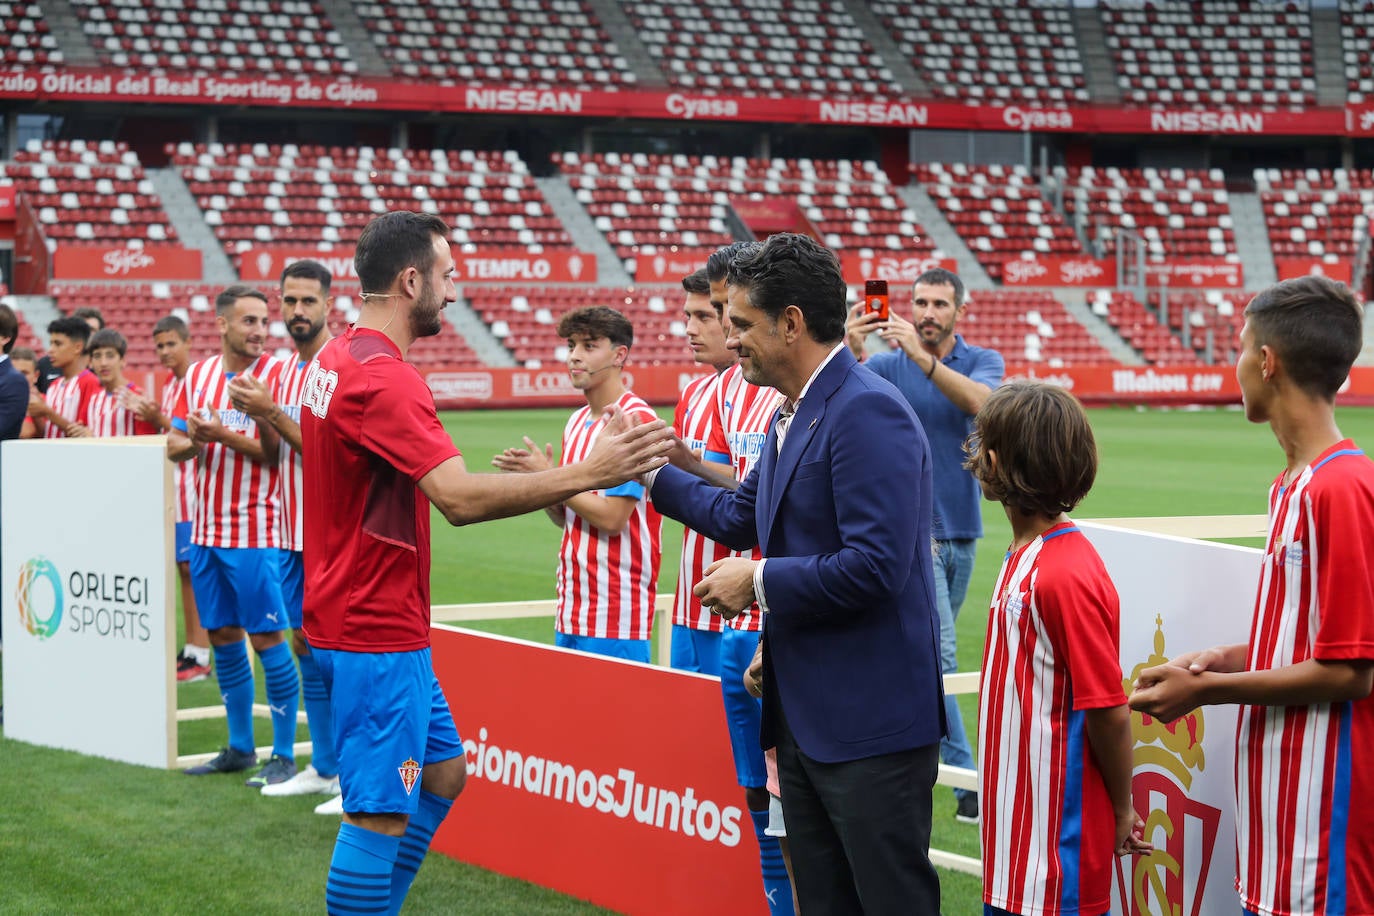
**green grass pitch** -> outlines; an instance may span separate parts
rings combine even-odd
[[[318,798],[264,799],[231,777],[196,779],[0,740],[0,909],[14,913],[238,914],[245,912],[319,912],[336,821],[310,812]],[[1262,514],[1268,485],[1284,461],[1267,427],[1248,424],[1236,409],[1155,411],[1114,408],[1091,411],[1102,460],[1097,485],[1076,516]],[[435,518],[433,588],[436,604],[552,597],[558,531],[541,512],[455,531]],[[588,904],[432,855],[408,899],[407,913],[560,914],[601,912]],[[443,416],[472,471],[488,471],[491,455],[525,435],[557,444],[567,411],[449,413]],[[986,535],[980,547],[973,585],[958,624],[961,670],[978,668],[988,598],[1010,531],[998,507],[985,504]],[[954,822],[951,790],[936,787],[934,846],[967,854],[977,854],[977,829]],[[977,880],[944,872],[945,916],[973,916],[982,912]],[[223,741],[223,721],[183,723],[178,737],[182,754],[213,750]],[[1374,409],[1350,409],[1337,414],[1343,433],[1364,444],[1374,443]],[[551,642],[552,620],[494,621],[484,629]],[[662,591],[672,590],[681,528],[665,522]],[[212,705],[219,700],[212,682],[180,687],[180,706]],[[964,697],[964,718],[971,733],[975,730],[976,702]],[[262,721],[259,742],[268,742],[267,725]],[[461,800],[452,816],[462,822]]]

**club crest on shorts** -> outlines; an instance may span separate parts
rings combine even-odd
[[[408,796],[412,793],[414,787],[420,776],[423,767],[413,758],[409,758],[398,767],[398,772],[402,781]]]

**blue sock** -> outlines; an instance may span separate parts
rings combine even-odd
[[[271,713],[273,737],[273,754],[294,760],[294,750],[299,692],[299,681],[293,656],[287,644],[283,642],[259,653],[265,674],[267,699]]]
[[[778,838],[769,836],[765,833],[769,818],[768,811],[754,811],[750,812],[760,850],[762,878],[770,916],[791,916],[794,911],[791,885],[787,873]]]
[[[445,818],[453,804],[452,800],[421,790],[418,811],[410,817],[407,829],[400,841],[400,847],[392,874],[390,896],[390,916],[398,914],[427,852],[434,833]]]
[[[228,745],[239,752],[252,752],[255,747],[252,717],[252,706],[255,692],[253,668],[249,660],[246,645],[242,640],[230,644],[213,646],[214,665],[221,696],[226,708],[228,731]]]
[[[317,661],[311,653],[298,655],[301,687],[312,743],[312,765],[322,777],[335,777],[339,771],[332,715],[329,698]]]
[[[328,914],[380,914],[387,913],[392,872],[401,839],[363,829],[343,822],[337,835],[326,886],[326,901]]]

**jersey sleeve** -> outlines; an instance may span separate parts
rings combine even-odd
[[[603,491],[603,495],[607,497],[624,497],[640,500],[645,496],[645,489],[638,481],[632,480],[612,488],[608,488]],[[658,419],[656,412],[646,404],[640,403],[626,406],[626,413],[640,423],[651,422]],[[679,410],[683,402],[679,401]]]
[[[1114,707],[1125,703],[1119,657],[1119,600],[1116,590],[1095,552],[1089,558],[1076,551],[1071,555],[1063,555],[1053,567],[1043,565],[1035,584],[1036,598],[1055,656],[1063,662],[1069,674],[1074,710]],[[1084,538],[1083,546],[1091,548]]]
[[[90,406],[93,400],[103,392],[103,387],[99,380],[94,374],[87,370],[80,375],[77,380],[80,393],[76,421],[84,425],[89,425],[90,419]]]
[[[709,432],[703,455],[705,461],[729,465],[731,461],[730,451],[724,425],[724,402],[726,395],[724,383],[717,385],[710,406],[712,413]]]
[[[1005,374],[1005,361],[1001,354],[995,350],[989,349],[982,349],[977,355],[971,372],[968,377],[973,381],[984,384],[991,388],[996,388],[1001,385]]]
[[[1314,658],[1330,660],[1374,660],[1374,568],[1368,548],[1374,535],[1374,472],[1366,472],[1337,487],[1325,487],[1313,497],[1308,509],[1312,513],[1316,551],[1315,568],[1317,596],[1320,618],[1313,654]],[[1343,460],[1366,462],[1363,456]]]
[[[373,369],[361,424],[361,444],[416,482],[444,461],[461,454],[439,421],[432,394],[412,367],[398,361],[389,361]]]
[[[186,383],[182,384],[173,404],[170,420],[172,428],[184,434],[188,433],[187,418],[190,412],[189,403],[190,392],[189,377],[189,372]]]

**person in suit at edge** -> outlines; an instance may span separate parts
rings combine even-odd
[[[757,600],[764,613],[762,745],[776,748],[800,909],[809,914],[938,914],[939,879],[928,858],[932,791],[938,767],[938,744],[945,731],[931,552],[932,476],[930,447],[918,420],[898,390],[859,364],[845,345],[846,289],[835,254],[806,236],[782,233],[733,263],[728,279],[729,346],[737,350],[746,380],[778,389],[785,397],[754,470],[736,491],[719,488],[670,466],[645,477],[658,510],[739,551],[759,544],[763,560],[729,557],[714,564],[695,588],[705,604],[728,618]]]

